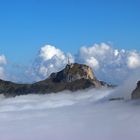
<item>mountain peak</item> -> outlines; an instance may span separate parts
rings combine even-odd
[[[71,63],[73,64],[67,64],[65,68],[59,72],[55,73],[52,73],[49,78],[51,78],[56,82],[71,82],[82,79],[96,80],[96,78],[94,74],[93,73],[92,68],[86,65],[75,63]]]
[[[91,67],[88,66],[83,64],[74,63],[72,64],[67,64],[64,69],[61,70],[61,71],[54,73],[53,73],[46,79],[42,81],[37,82],[32,84],[19,84],[8,81],[1,80],[0,83],[0,93],[5,95],[6,96],[14,96],[28,94],[39,94],[56,93],[61,91],[66,90],[74,91],[84,89],[91,87],[96,88],[100,88],[104,86],[109,87],[111,86],[109,85],[104,82],[97,80],[93,72]]]

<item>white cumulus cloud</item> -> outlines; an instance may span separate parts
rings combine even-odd
[[[6,57],[4,55],[0,55],[0,79],[5,79],[6,77],[5,68],[3,67],[7,64],[7,60]]]
[[[140,54],[136,52],[130,52],[128,56],[128,58],[127,63],[128,67],[134,69],[140,67]]]
[[[5,56],[4,55],[0,55],[0,65],[3,64],[7,64],[7,61]]]
[[[74,58],[70,53],[66,54],[62,51],[54,46],[50,45],[46,45],[44,46],[40,49],[40,50],[38,55],[34,63],[33,67],[36,77],[37,75],[37,80],[43,79],[49,76],[52,72],[56,72],[60,70],[66,65],[68,61],[68,56],[70,60],[70,62],[74,62]]]
[[[132,50],[117,49],[106,43],[101,43],[99,44],[93,44],[95,45],[89,47],[87,46],[81,47],[77,53],[73,54],[73,55],[69,53],[65,53],[61,50],[54,46],[50,45],[46,45],[42,47],[41,48],[38,55],[33,64],[32,71],[33,77],[34,75],[35,80],[41,80],[47,78],[52,72],[56,72],[64,68],[68,61],[68,57],[69,57],[71,62],[86,64],[93,68],[93,70],[96,75],[98,79],[112,83],[117,84],[124,81],[129,75],[136,72],[134,71],[140,68],[140,52]]]
[[[91,67],[95,68],[96,69],[100,68],[99,67],[99,63],[98,60],[94,57],[90,57],[89,59],[88,57],[85,61],[85,63]]]
[[[130,72],[131,74],[133,69],[134,70],[139,67],[140,67],[140,54],[136,51],[130,51],[122,49],[116,49],[111,46],[111,45],[104,43],[100,43],[102,44],[94,44],[93,46],[89,47],[85,46],[80,48],[80,49],[77,55],[76,60],[77,62],[84,63],[92,67],[97,76],[98,77],[103,80],[117,83],[124,80],[129,74]]]
[[[39,55],[39,57],[43,59],[45,61],[52,59],[53,57],[57,57],[63,60],[65,59],[64,53],[59,49],[53,46],[49,45],[45,45],[45,46],[41,48]]]

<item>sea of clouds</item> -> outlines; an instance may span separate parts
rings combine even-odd
[[[123,140],[125,139],[130,140],[134,139],[139,140],[140,132],[140,120],[139,122],[140,114],[140,103],[136,101],[130,101],[123,93],[125,86],[123,90],[118,91],[122,92],[121,97],[125,97],[125,100],[109,101],[110,98],[119,96],[117,89],[108,89],[104,88],[99,90],[90,89],[83,91],[72,92],[66,91],[61,92],[56,94],[36,95],[29,95],[19,96],[12,98],[5,98],[2,94],[0,97],[0,139],[3,140],[52,140],[90,140],[92,139],[97,140],[103,139],[112,140]]]

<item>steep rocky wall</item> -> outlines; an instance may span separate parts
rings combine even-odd
[[[138,81],[136,89],[132,92],[131,98],[134,99],[140,99],[140,81]]]

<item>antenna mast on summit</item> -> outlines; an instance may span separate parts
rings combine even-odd
[[[70,60],[68,55],[68,65],[70,65]]]

